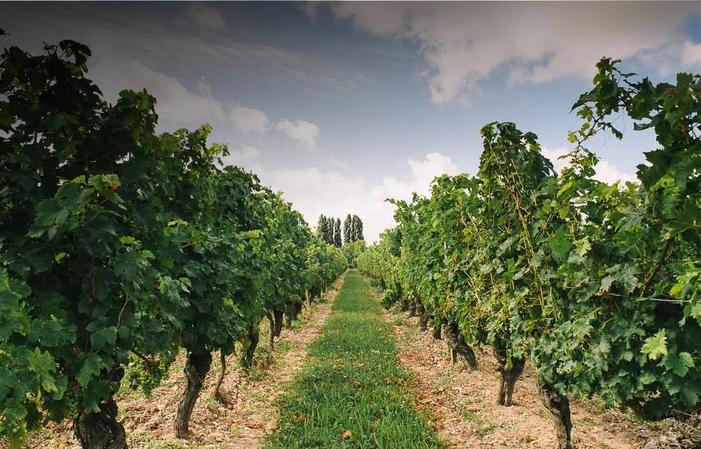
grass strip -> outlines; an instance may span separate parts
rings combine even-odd
[[[409,386],[410,376],[402,369],[394,347],[391,325],[384,320],[379,304],[369,296],[367,283],[356,270],[349,272],[335,302],[322,334],[309,348],[309,358],[298,379],[286,394],[278,399],[280,410],[280,428],[268,441],[268,448],[438,448],[445,447],[430,429],[425,416],[410,405],[414,393]]]

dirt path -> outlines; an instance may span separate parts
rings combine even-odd
[[[435,419],[435,430],[455,448],[535,449],[551,449],[557,446],[554,427],[541,404],[537,388],[534,368],[528,364],[514,391],[514,407],[504,407],[496,405],[499,379],[494,358],[489,350],[477,351],[479,369],[471,373],[462,362],[452,366],[445,341],[434,340],[430,331],[420,332],[417,317],[408,318],[403,312],[386,312],[386,318],[395,324],[394,333],[397,339],[396,346],[403,364],[411,372],[418,389],[418,406],[431,411]],[[612,410],[607,411],[597,407],[591,402],[576,402],[572,405],[573,425],[573,438],[580,449],[633,449],[641,446],[647,426],[635,422],[631,416]]]
[[[261,325],[261,341],[254,358],[259,362],[248,373],[238,367],[237,356],[227,358],[228,372],[221,388],[230,403],[224,405],[214,400],[214,387],[220,367],[219,358],[216,357],[194,410],[190,425],[190,439],[186,441],[176,439],[173,435],[172,428],[179,395],[185,381],[182,369],[184,362],[184,353],[174,364],[169,378],[148,399],[136,393],[128,393],[118,399],[121,420],[126,428],[130,449],[172,449],[194,446],[201,448],[252,449],[262,447],[267,435],[277,428],[277,408],[275,400],[295,377],[307,353],[307,348],[319,333],[330,313],[331,306],[346,275],[342,275],[325,295],[328,301],[306,309],[299,315],[299,324],[291,329],[283,329],[281,336],[276,342],[272,359],[268,357],[269,351],[267,343],[269,327],[265,319]],[[70,424],[64,423],[48,428],[32,439],[31,447],[45,449],[80,449],[79,445],[74,441]]]

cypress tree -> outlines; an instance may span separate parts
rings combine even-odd
[[[327,228],[326,226],[327,231],[326,238],[327,243],[334,245],[335,222],[335,221],[333,217],[326,217],[327,223]]]
[[[357,224],[355,215],[353,215],[352,217],[351,215],[350,232],[350,242],[354,242],[356,240],[355,235],[356,237],[356,226]]]
[[[352,242],[351,230],[351,216],[352,215],[348,214],[343,223],[343,236],[344,244],[347,244]]]
[[[364,240],[363,229],[363,224],[361,219],[357,216],[355,216],[356,220],[356,233],[354,241],[363,240]]]
[[[328,230],[327,225],[327,220],[326,218],[322,213],[319,218],[316,233],[316,235],[325,241],[329,241],[327,239]]]
[[[363,231],[363,225],[361,219],[356,215],[351,216],[351,243],[360,240],[364,240]]]
[[[342,244],[341,223],[340,218],[336,218],[335,222],[334,231],[334,244],[337,248],[342,246]]]

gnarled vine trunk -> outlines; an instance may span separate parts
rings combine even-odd
[[[520,377],[525,366],[526,358],[511,358],[511,367],[507,368],[509,360],[507,360],[506,350],[504,349],[494,347],[493,352],[499,364],[497,370],[501,375],[497,404],[511,407],[514,387],[516,382]]]
[[[271,355],[274,349],[274,343],[276,328],[274,316],[272,312],[268,312],[267,317],[270,323],[269,343],[270,349],[270,350]]]
[[[428,323],[430,319],[431,315],[430,313],[422,303],[419,303],[418,310],[420,316],[420,320],[419,323],[421,331],[426,331],[428,328]]]
[[[441,333],[443,324],[441,323],[443,322],[438,322],[433,328],[432,334],[433,338],[438,340],[442,339]]]
[[[188,354],[184,370],[185,375],[187,379],[187,385],[182,395],[178,407],[174,427],[176,437],[184,439],[188,438],[189,432],[189,423],[191,415],[200,392],[205,378],[211,367],[212,358],[210,352],[196,353],[192,352]]]
[[[127,449],[126,433],[122,424],[116,420],[118,409],[116,402],[112,396],[104,404],[100,404],[98,413],[81,413],[74,421],[74,434],[83,449]],[[112,371],[110,375],[112,381],[116,382],[120,382],[124,375],[124,369],[120,366],[116,366]]]
[[[315,299],[320,297],[321,292],[319,288],[317,287],[312,287],[308,292],[308,301],[311,306],[312,303]]]
[[[279,337],[280,336],[283,325],[283,311],[279,310],[274,310],[273,312],[275,328],[275,337]]]
[[[80,414],[74,421],[74,434],[83,449],[127,449],[126,433],[124,428],[121,423],[117,421],[117,405],[112,397],[105,404],[101,404],[99,413]]]
[[[252,365],[254,353],[259,341],[259,328],[257,324],[252,324],[249,329],[248,337],[249,341],[248,345],[245,350],[241,360],[245,367],[249,367]]]
[[[550,412],[556,427],[557,436],[559,449],[575,449],[572,443],[571,434],[572,426],[569,399],[565,396],[560,395],[553,387],[542,379],[538,378],[538,386],[541,400],[546,409]]]
[[[409,300],[408,311],[409,312],[408,316],[411,317],[416,316],[416,299],[412,299],[414,300]]]
[[[221,391],[221,386],[225,377],[226,373],[227,365],[226,360],[226,356],[223,350],[220,350],[220,365],[221,365],[215,388],[215,397],[220,403],[227,404],[228,402]]]
[[[450,320],[445,327],[445,334],[448,345],[451,352],[451,360],[454,364],[457,360],[458,356],[461,356],[465,359],[471,371],[477,369],[477,362],[475,354],[473,350],[465,341],[463,334],[460,332],[459,327],[456,321]]]
[[[286,329],[290,329],[294,320],[296,320],[302,308],[302,302],[290,302],[286,304],[286,309],[285,313],[286,317]]]

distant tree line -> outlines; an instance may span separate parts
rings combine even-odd
[[[364,240],[363,231],[363,224],[361,219],[356,215],[350,215],[349,213],[343,223],[343,233],[341,233],[341,222],[340,218],[328,217],[322,214],[319,218],[316,233],[318,236],[328,243],[337,247],[341,247],[346,244],[361,240]]]

